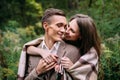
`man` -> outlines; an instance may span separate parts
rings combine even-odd
[[[77,48],[71,45],[69,45],[65,43],[62,41],[62,37],[65,31],[65,29],[67,26],[67,21],[64,12],[58,9],[55,9],[51,8],[46,10],[42,18],[42,25],[45,31],[45,34],[43,39],[39,38],[30,42],[29,41],[26,45],[25,43],[23,54],[22,52],[19,65],[18,74],[19,80],[21,76],[22,77],[24,77],[21,79],[30,80],[35,80],[33,79],[42,80],[55,80],[57,79],[56,76],[59,76],[55,71],[53,68],[54,68],[56,64],[60,62],[61,57],[66,56],[71,59],[71,60],[74,64],[79,58],[80,57],[79,52]],[[32,45],[46,50],[53,54],[57,55],[58,56],[51,55],[50,58],[51,58],[55,61],[53,63],[53,61],[49,63],[45,63],[45,61],[41,56],[37,56],[29,55],[26,56],[26,49],[28,45]],[[66,77],[62,77],[62,79],[64,78]],[[43,65],[40,64],[43,63]],[[25,57],[27,58],[22,58]]]

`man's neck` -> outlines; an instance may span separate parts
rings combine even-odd
[[[54,41],[48,37],[46,35],[45,38],[45,43],[48,48],[51,49],[55,43],[55,41]]]

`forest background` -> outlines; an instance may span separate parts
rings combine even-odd
[[[68,19],[73,15],[77,13],[87,14],[88,15],[92,17],[96,23],[98,32],[101,36],[103,49],[102,52],[100,59],[100,67],[99,71],[98,80],[119,80],[120,78],[120,0],[1,0],[0,3],[0,80],[16,80],[18,64],[20,55],[23,44],[29,41],[39,37],[43,35],[43,30],[42,30],[40,21],[43,14],[44,10],[51,7],[56,8],[58,8],[64,10],[66,14]]]

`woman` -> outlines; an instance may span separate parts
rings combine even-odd
[[[94,22],[89,16],[81,14],[77,14],[71,18],[70,21],[69,26],[66,32],[66,38],[65,36],[66,42],[67,42],[71,43],[80,49],[81,56],[80,58],[75,64],[71,63],[71,61],[67,58],[63,58],[61,61],[62,66],[75,78],[79,80],[97,80],[98,64],[99,59],[100,55],[100,49],[101,51],[100,43],[100,39],[97,33],[96,27]],[[74,40],[75,42],[72,41]]]
[[[65,40],[63,40],[67,43],[74,45],[80,49],[80,52],[81,56],[79,60],[74,64],[72,62],[69,58],[65,57],[64,56],[61,60],[61,64],[70,74],[75,80],[97,80],[98,64],[99,59],[100,55],[100,39],[97,33],[96,27],[94,21],[89,16],[81,14],[77,14],[72,17],[71,17],[67,30],[66,29]],[[42,53],[40,53],[40,55],[44,57],[48,56],[48,54],[45,54],[44,50],[40,50],[38,51],[38,49],[34,47],[33,46],[29,46],[31,47],[28,47],[27,52],[34,55],[33,53],[39,54],[39,52],[40,51],[44,52]],[[49,62],[53,60],[53,59],[48,57],[44,59],[46,60],[44,61]],[[34,48],[34,51],[32,51],[33,49]]]

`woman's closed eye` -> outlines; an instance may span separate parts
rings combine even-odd
[[[72,29],[69,30],[73,33],[74,33],[76,32]]]

